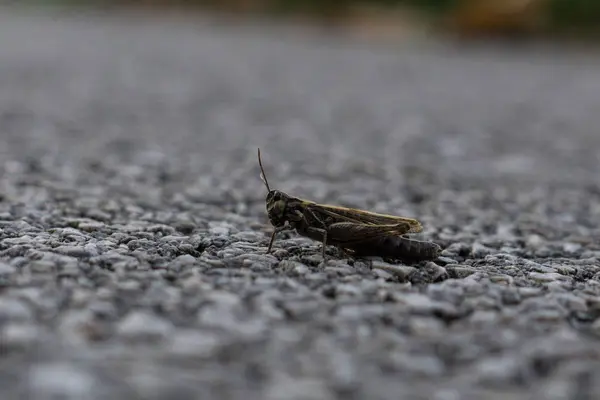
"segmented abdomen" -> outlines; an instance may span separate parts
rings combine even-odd
[[[421,241],[399,236],[393,236],[389,235],[373,240],[351,248],[357,256],[374,256],[394,258],[407,262],[416,262],[428,260],[432,260],[438,258],[441,252],[441,247],[435,243],[427,241]]]

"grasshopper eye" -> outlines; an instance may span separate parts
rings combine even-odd
[[[280,192],[276,190],[274,190],[270,192],[269,195],[273,201],[280,201],[282,198],[282,196]]]

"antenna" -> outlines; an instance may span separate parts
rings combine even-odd
[[[267,188],[267,189],[269,192],[271,191],[267,180],[265,174],[264,169],[262,165],[261,157],[260,148],[258,148],[258,158],[259,164],[261,171],[260,177],[263,182]]]

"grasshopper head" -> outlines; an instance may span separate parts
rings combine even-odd
[[[266,206],[268,217],[272,225],[276,227],[282,227],[288,219],[287,215],[288,207],[287,205],[290,198],[287,194],[277,190],[272,190],[268,192],[266,199]]]
[[[286,194],[278,190],[271,190],[265,175],[261,160],[260,149],[258,149],[258,159],[261,173],[260,176],[268,191],[266,198],[266,206],[268,217],[272,225],[277,228],[283,227],[286,222],[294,219],[296,214],[289,212],[292,211],[288,207],[288,203],[292,198]]]

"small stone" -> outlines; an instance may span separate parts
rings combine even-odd
[[[525,298],[531,297],[535,297],[539,296],[542,292],[543,291],[539,288],[529,287],[519,287],[518,290],[520,295]]]
[[[356,286],[357,285],[345,284],[339,284],[341,285],[337,285],[335,290],[336,294],[337,295],[356,296],[360,295],[361,291],[361,288]]]
[[[480,382],[484,384],[490,384],[503,385],[512,383],[516,377],[518,377],[521,367],[518,359],[510,355],[490,357],[478,363],[474,369]]]
[[[394,367],[395,368],[400,370],[404,374],[409,374],[421,377],[439,377],[444,373],[445,369],[443,362],[438,357],[423,355],[411,355],[405,352],[400,352],[396,351],[391,354],[391,361]]]
[[[481,326],[494,325],[498,320],[498,313],[494,310],[475,310],[469,317],[470,323],[477,326]]]
[[[427,262],[425,267],[430,275],[431,277],[431,281],[434,282],[438,282],[444,280],[448,278],[448,274],[447,270],[443,267],[436,264],[436,263],[429,261],[431,262]]]
[[[102,222],[90,220],[89,221],[81,222],[78,225],[78,229],[84,232],[92,232],[100,230],[102,230],[105,226],[106,225]]]
[[[391,264],[381,261],[372,261],[372,268],[380,269],[393,275],[400,279],[401,281],[405,281],[409,280],[409,277],[414,274],[417,270],[416,268],[408,266],[396,265]]]
[[[283,399],[290,400],[320,400],[334,398],[324,379],[310,378],[306,378],[295,376],[284,375],[283,373],[275,373],[276,376],[270,380],[270,385],[266,390],[265,400],[279,400]]]
[[[0,303],[0,321],[5,320],[13,321],[18,322],[24,322],[29,321],[33,319],[33,313],[31,309],[23,302],[17,299],[13,298],[4,298]]]
[[[575,275],[577,272],[577,268],[567,265],[562,264],[560,265],[553,266],[555,270],[562,275]]]
[[[301,276],[306,274],[310,271],[309,267],[299,262],[295,261],[288,260],[284,260],[279,263],[278,267],[283,271],[289,271],[292,275]]]
[[[137,280],[133,279],[130,279],[126,280],[118,281],[117,288],[120,292],[129,293],[134,293],[140,290],[141,288],[141,284],[142,283]]]
[[[189,330],[179,331],[170,338],[169,352],[174,355],[181,358],[202,358],[209,357],[217,351],[220,347],[222,340],[219,335],[203,331]]]
[[[168,321],[147,312],[141,311],[133,311],[122,320],[117,327],[117,334],[127,340],[136,342],[142,340],[155,341],[165,339],[173,329],[173,325]]]
[[[209,233],[214,236],[229,236],[233,230],[235,230],[234,226],[228,223],[224,222],[215,223],[210,221],[209,226]]]
[[[75,246],[63,245],[65,246],[60,246],[54,249],[55,252],[65,255],[78,258],[89,257],[90,255],[87,250],[83,247],[79,246]]]
[[[107,222],[111,220],[111,215],[108,213],[98,209],[94,209],[87,211],[87,217],[88,217],[94,220]]]
[[[464,266],[457,264],[449,264],[451,265],[446,265],[445,269],[450,277],[456,279],[462,279],[467,277],[477,272],[475,268]]]
[[[84,250],[90,257],[98,256],[100,253],[98,249],[96,244],[92,243],[88,243],[84,245]]]
[[[88,310],[96,317],[106,320],[115,320],[118,314],[114,304],[110,302],[106,301],[94,301],[88,305]]]
[[[523,266],[533,271],[543,273],[553,273],[557,271],[554,268],[534,262],[526,259]]]
[[[93,376],[88,373],[78,365],[74,365],[63,363],[47,363],[45,364],[37,364],[32,367],[29,372],[29,385],[32,398],[79,399],[84,399],[89,398],[90,393],[95,393],[95,382]]]
[[[563,244],[563,250],[567,253],[574,253],[578,252],[581,248],[582,247],[581,244],[577,243],[569,243],[569,242]]]
[[[492,275],[489,277],[490,281],[491,282],[505,285],[509,286],[513,284],[514,280],[511,276],[502,274],[497,274],[499,275]]]
[[[184,255],[179,256],[172,261],[168,266],[169,269],[174,269],[179,271],[183,269],[183,268],[187,266],[191,266],[197,263],[197,262],[196,258],[188,254],[184,254]]]
[[[75,278],[80,275],[80,270],[77,264],[75,263],[66,263],[57,267],[57,270],[60,276],[64,278],[64,277],[68,277]]]
[[[373,268],[373,273],[377,278],[385,280],[390,280],[394,278],[394,275],[386,271],[381,269],[375,268],[374,270]]]
[[[435,261],[443,266],[445,266],[451,264],[455,264],[458,262],[454,259],[449,257],[441,256],[440,255]]]
[[[73,290],[70,299],[70,306],[74,308],[82,308],[88,304],[92,297],[92,293],[90,290],[79,288]]]
[[[174,224],[174,228],[178,231],[185,235],[191,235],[196,228],[196,225],[191,221],[179,221]]]
[[[477,243],[474,243],[471,249],[471,253],[474,259],[475,258],[483,258],[486,256],[491,254],[494,250],[480,243],[475,242]]]
[[[557,309],[537,309],[539,310],[532,311],[530,315],[531,319],[537,323],[542,322],[559,322],[563,320],[565,316],[564,313]]]
[[[427,296],[423,294],[417,293],[401,293],[403,294],[398,294],[397,298],[398,302],[404,304],[412,311],[419,313],[424,313],[431,312],[434,307],[434,302]]]
[[[0,263],[0,277],[3,277],[11,274],[15,272],[16,272],[16,268],[14,266],[1,262]]]
[[[444,322],[437,318],[417,316],[412,316],[408,321],[410,333],[416,337],[425,338],[438,338],[440,332],[444,331]]]
[[[13,238],[8,238],[1,241],[5,245],[14,246],[30,244],[33,242],[32,237],[28,235],[22,235],[24,236]]]
[[[355,274],[353,268],[346,264],[341,263],[336,261],[330,260],[327,265],[331,262],[334,266],[326,266],[323,270],[327,275],[334,278],[339,277]]]
[[[166,235],[168,236],[164,236],[159,239],[159,242],[167,243],[171,242],[169,243],[177,244],[183,241],[188,240],[188,237],[184,236]]]
[[[457,256],[463,257],[469,254],[472,248],[467,245],[468,244],[462,243],[453,243],[447,247],[441,252],[441,256],[446,257],[453,258]]]
[[[545,240],[539,235],[535,234],[532,234],[527,237],[526,241],[526,245],[535,249],[539,248],[543,245]]]
[[[264,239],[264,235],[262,232],[250,231],[244,231],[231,235],[233,239],[249,243],[259,243]]]
[[[545,283],[553,282],[557,280],[564,280],[569,278],[557,273],[546,273],[530,272],[528,275],[529,278],[533,280],[538,282]]]
[[[17,322],[19,323],[10,323],[6,325],[0,333],[1,342],[0,345],[0,352],[3,346],[7,349],[25,349],[32,345],[39,337],[39,330],[35,325],[28,323]]]

